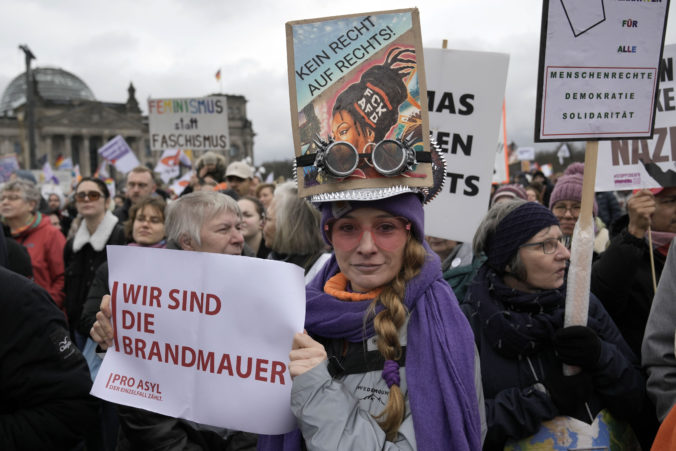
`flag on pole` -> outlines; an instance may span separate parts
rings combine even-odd
[[[189,171],[180,178],[174,181],[174,183],[170,186],[170,190],[172,190],[176,195],[180,195],[184,190],[190,183],[190,180],[193,174],[193,171]]]
[[[60,184],[58,179],[53,172],[50,164],[48,160],[47,155],[45,155],[39,160],[42,164],[42,172],[44,175],[45,182],[51,182],[55,184]]]
[[[58,169],[72,169],[73,167],[72,159],[69,157],[64,159],[63,159],[61,163],[57,166],[55,167]]]
[[[98,167],[93,176],[94,178],[98,178],[102,180],[104,180],[110,177],[110,176],[107,170],[107,160],[103,159],[102,160]]]
[[[56,158],[55,160],[54,167],[55,169],[59,169],[61,165],[62,165],[64,161],[64,157],[63,154],[59,153]]]
[[[118,135],[106,143],[100,148],[98,150],[98,154],[113,165],[116,169],[125,174],[141,164],[122,136]]]
[[[163,152],[153,172],[160,174],[160,177],[166,184],[173,178],[177,177],[180,173],[179,168],[179,161],[182,151],[179,149],[165,149]]]
[[[221,69],[219,68],[215,75],[216,80],[220,82],[221,78]]]
[[[192,168],[192,163],[190,158],[187,154],[188,151],[181,150],[181,152],[179,158],[180,164],[181,164],[186,167],[191,168]]]

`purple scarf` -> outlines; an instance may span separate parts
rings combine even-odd
[[[481,446],[480,420],[474,380],[474,342],[473,335],[452,291],[442,277],[439,258],[424,244],[428,254],[420,275],[407,282],[404,302],[410,313],[407,335],[406,377],[417,445],[419,450],[451,449],[456,450],[479,450]],[[344,338],[353,342],[360,342],[375,334],[372,319],[364,325],[364,318],[371,301],[348,302],[338,300],[323,292],[324,283],[340,270],[333,255],[320,272],[306,288],[307,301],[305,326],[309,333],[329,338]],[[259,436],[258,450],[300,451],[302,438],[298,429],[282,436]]]

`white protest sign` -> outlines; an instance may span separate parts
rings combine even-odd
[[[647,137],[651,136],[659,65],[669,1],[609,1],[545,0],[543,4],[543,20],[538,79],[538,95],[535,130],[535,141],[585,140],[594,138],[603,139],[630,137]]]
[[[294,265],[276,261],[209,253],[108,245],[109,278],[115,335],[113,348],[109,349],[92,388],[92,394],[111,402],[140,408],[213,426],[264,434],[287,433],[295,427],[295,419],[290,410],[291,381],[287,366],[294,332],[303,331],[305,311],[305,295],[302,269]]]
[[[524,148],[519,147],[517,150],[517,157],[519,161],[531,161],[535,159],[535,149],[531,147],[522,147]]]
[[[425,206],[425,234],[441,238],[470,242],[488,206],[496,154],[509,57],[507,54],[425,48],[425,66],[427,79],[430,131],[443,152],[447,165],[444,187],[435,200]]]
[[[212,96],[201,98],[148,99],[150,145],[152,150],[161,150],[179,148],[197,150],[228,150],[230,144],[229,135],[227,98],[223,96]]]
[[[104,144],[98,151],[102,158],[112,163],[116,169],[125,174],[141,164],[138,159],[126,142],[122,136],[118,135]]]
[[[599,142],[598,163],[596,178],[596,191],[609,191],[648,188],[656,188],[662,186],[676,186],[676,83],[674,79],[674,62],[676,58],[676,44],[665,46],[662,67],[660,74],[660,87],[657,99],[657,109],[653,139],[604,141]]]

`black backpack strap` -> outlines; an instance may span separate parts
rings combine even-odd
[[[366,343],[348,343],[348,348],[345,356],[342,356],[342,343],[338,340],[328,340],[328,342],[322,340],[318,340],[324,345],[327,352],[328,364],[328,370],[333,378],[353,374],[359,374],[374,371],[382,371],[384,367],[385,359],[379,351],[365,351]],[[397,362],[400,367],[405,367],[406,353],[406,346],[401,346],[401,355]]]

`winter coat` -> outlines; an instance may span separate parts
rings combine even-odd
[[[107,260],[106,245],[122,245],[127,244],[123,228],[116,217],[108,211],[92,236],[89,233],[86,226],[86,221],[82,221],[75,236],[67,241],[64,252],[65,272],[65,306],[69,324],[71,330],[78,330],[80,316],[97,268]]]
[[[658,419],[663,421],[672,407],[676,404],[676,361],[674,344],[676,329],[676,239],[671,246],[651,309],[647,323],[642,348],[642,362],[647,372],[647,393],[656,406]]]
[[[504,311],[505,318],[526,314],[518,304],[506,304],[504,299],[496,299],[488,281],[482,268],[470,287],[462,307],[471,324],[480,356],[488,431],[484,446],[486,450],[502,449],[508,439],[520,439],[533,435],[544,422],[561,415],[548,390],[550,379],[562,372],[562,365],[557,357],[550,337],[535,339],[532,353],[513,357],[498,348],[512,339],[506,337],[496,345],[491,342],[489,329],[498,330],[493,324],[487,325],[480,308],[481,303],[496,303],[499,311]],[[593,391],[587,402],[593,416],[606,407],[616,418],[627,419],[640,408],[644,392],[644,382],[638,367],[638,362],[599,301],[591,294],[589,309],[589,327],[593,328],[601,341],[601,354],[596,368],[590,370],[593,382]],[[553,320],[549,325],[558,329],[563,326],[563,301],[547,313]],[[545,313],[533,313],[530,317],[535,319],[533,328],[543,327],[537,317]],[[580,404],[575,412],[585,412],[584,404]],[[490,286],[488,290],[479,289],[480,283]],[[589,420],[587,415],[578,419]]]
[[[60,230],[52,225],[49,218],[38,213],[38,217],[35,225],[12,237],[27,249],[31,259],[34,279],[36,283],[45,289],[53,300],[59,307],[63,309],[64,297],[64,265],[63,254],[66,240]]]
[[[94,398],[90,397],[91,380],[85,360],[71,341],[63,314],[56,307],[45,290],[26,278],[0,267],[0,284],[2,291],[0,298],[0,450],[71,450],[82,438],[86,430],[92,426],[95,419],[96,404]]]

